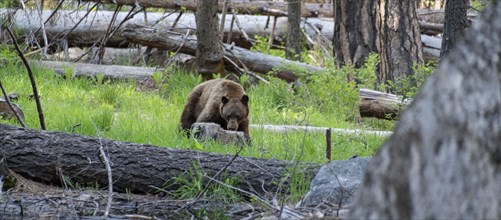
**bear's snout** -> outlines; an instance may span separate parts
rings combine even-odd
[[[234,131],[238,130],[238,123],[236,119],[230,119],[227,124],[227,130],[231,130]]]

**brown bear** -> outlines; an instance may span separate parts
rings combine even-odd
[[[202,83],[195,87],[188,96],[188,100],[184,108],[181,118],[181,130],[189,131],[193,123],[204,122],[211,122],[219,124],[224,129],[235,131],[241,131],[246,133],[247,137],[250,141],[249,126],[249,110],[248,103],[249,99],[241,85],[233,81],[225,79],[213,79]]]

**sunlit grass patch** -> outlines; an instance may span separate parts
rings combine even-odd
[[[34,67],[34,69],[45,118],[48,129],[92,136],[99,136],[116,140],[170,147],[199,150],[229,154],[234,154],[239,148],[214,142],[200,143],[181,134],[178,130],[180,116],[189,92],[201,81],[199,76],[175,69],[168,73],[164,81],[165,85],[158,91],[136,91],[134,82],[97,80],[88,78],[64,77],[58,76],[53,71]],[[251,124],[302,125],[342,128],[352,128],[367,127],[371,129],[380,127],[391,128],[387,122],[371,121],[365,125],[361,125],[336,114],[336,110],[326,112],[312,106],[304,106],[296,100],[290,86],[281,81],[272,80],[272,85],[261,84],[247,89],[250,98]],[[325,153],[325,134],[321,132],[307,133],[297,131],[284,133],[275,133],[267,130],[251,128],[253,143],[242,151],[241,155],[262,158],[323,163],[327,161]],[[23,67],[12,63],[3,68],[2,80],[9,92],[18,92],[21,96],[17,102],[24,110],[28,127],[39,128],[38,116],[35,103],[29,96],[32,92]],[[333,134],[332,138],[332,160],[346,159],[356,154],[360,156],[371,156],[386,138],[362,134],[352,135]]]

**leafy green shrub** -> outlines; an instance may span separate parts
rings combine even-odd
[[[397,94],[403,95],[404,98],[411,97],[415,96],[425,82],[428,78],[433,72],[435,68],[432,64],[428,64],[424,65],[414,65],[413,68],[414,74],[398,78],[393,81],[388,81],[388,87]]]
[[[361,88],[376,89],[378,69],[378,65],[380,61],[378,54],[374,53],[370,53],[367,57],[364,63],[364,66],[355,70],[351,70],[355,72],[355,76],[359,82],[357,86]]]
[[[267,54],[283,58],[285,58],[285,51],[281,49],[271,49],[269,43],[269,35],[268,37],[256,35],[256,36],[253,37],[257,40],[254,42],[254,46],[251,49],[251,51],[255,51],[260,53]]]
[[[19,5],[19,1],[15,0],[4,0],[0,2],[0,8],[9,8],[18,7]]]
[[[330,69],[323,72],[317,72],[304,77],[302,77],[304,85],[298,87],[298,95],[300,98],[295,106],[310,106],[323,113],[334,113],[345,119],[353,117],[358,114],[358,90],[357,90],[354,82],[347,82],[347,73],[340,70]]]
[[[283,108],[290,107],[293,99],[292,94],[291,86],[286,82],[280,79],[273,77],[269,77],[269,84],[261,83],[256,86],[251,88],[251,101],[256,100],[256,102],[263,103],[269,108],[281,109]]]

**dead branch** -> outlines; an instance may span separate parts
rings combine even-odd
[[[17,41],[9,27],[6,27],[7,32],[11,38],[11,39],[18,54],[26,68],[30,79],[31,85],[35,99],[39,118],[40,125],[42,130],[46,130],[45,122],[40,100],[36,84],[34,77],[34,75],[28,62],[22,52],[17,43]]]

